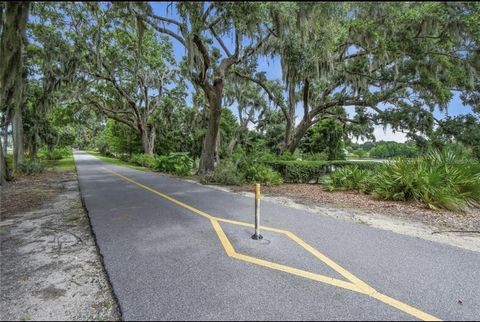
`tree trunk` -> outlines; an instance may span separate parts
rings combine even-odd
[[[145,154],[152,155],[154,154],[154,147],[156,135],[154,129],[149,129],[148,125],[141,129],[142,143],[143,149]]]
[[[9,177],[8,167],[6,161],[6,154],[4,154],[4,149],[2,144],[2,140],[0,138],[0,185],[4,185],[10,178]]]
[[[156,131],[155,127],[152,126],[150,129],[150,138],[149,140],[150,144],[149,155],[154,155],[155,149],[156,135]]]
[[[23,122],[21,105],[17,103],[15,108],[12,122],[13,140],[13,170],[16,171],[18,165],[24,162],[24,149]]]
[[[236,132],[235,134],[229,143],[228,148],[229,153],[232,153],[240,138],[242,134],[244,134],[248,129],[248,121],[243,124],[240,127]]]
[[[286,147],[290,146],[291,143],[294,130],[295,106],[296,108],[295,99],[295,85],[294,81],[289,83],[288,105],[289,110],[288,111],[288,116],[286,117],[285,142],[284,146]]]
[[[289,152],[294,153],[295,151],[298,147],[302,139],[306,134],[308,130],[313,123],[310,121],[303,119],[295,129],[295,133],[292,138],[290,142],[287,146],[286,148],[287,148]]]
[[[8,141],[8,127],[9,123],[6,121],[4,122],[3,133],[3,153],[5,157],[7,155]],[[5,118],[6,120],[6,115]]]
[[[209,104],[209,120],[207,132],[204,140],[199,167],[199,174],[206,174],[215,170],[217,157],[218,148],[217,143],[218,139],[218,135],[221,117],[221,109],[223,90],[223,80],[216,80],[213,88],[205,89]]]
[[[26,25],[28,18],[29,2],[6,2],[5,7],[3,27],[0,43],[0,55],[2,62],[0,65],[0,106],[3,112],[13,114],[12,122],[14,151],[13,160],[13,169],[15,171],[18,164],[23,162],[24,155],[23,138],[23,129],[22,108],[24,101],[24,91],[25,75],[23,63],[23,53],[24,49]]]
[[[215,150],[214,156],[215,160],[215,166],[219,164],[220,160],[220,156],[221,142],[221,132],[219,129],[217,132],[217,136]]]
[[[38,134],[35,133],[33,138],[32,141],[29,146],[30,147],[29,152],[30,160],[35,160],[37,159],[38,143]]]
[[[230,153],[232,153],[237,143],[237,135],[235,135],[230,141],[228,147],[229,154]]]

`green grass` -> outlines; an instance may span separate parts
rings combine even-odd
[[[97,152],[89,150],[86,151],[86,152],[106,162],[116,165],[124,166],[130,168],[138,170],[147,172],[151,171],[150,169],[145,167],[134,165],[130,163],[117,159],[109,157],[104,156]]]
[[[72,154],[68,156],[68,157],[57,160],[42,160],[42,162],[47,170],[58,171],[60,172],[75,171],[75,165],[74,161],[73,154]]]
[[[73,171],[75,171],[75,165],[74,161],[73,154],[70,154],[68,157],[57,160],[41,160],[41,162],[45,168],[46,170],[62,172]],[[7,162],[9,169],[11,169],[13,165],[13,155],[10,151],[7,155]]]

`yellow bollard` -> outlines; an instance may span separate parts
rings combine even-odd
[[[260,233],[260,196],[261,198],[260,189],[260,184],[256,184],[255,187],[255,232],[253,236],[252,235],[252,239],[259,240],[263,238]]]

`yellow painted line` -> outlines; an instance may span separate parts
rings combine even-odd
[[[289,231],[263,226],[261,228],[268,231],[284,234],[293,240],[321,261],[346,278],[348,282],[302,270],[257,258],[237,253],[218,222],[222,222],[249,227],[254,227],[254,225],[237,221],[213,216],[186,204],[176,199],[107,168],[102,169],[146,190],[152,192],[161,197],[204,217],[209,219],[223,246],[226,252],[229,257],[272,269],[277,270],[306,278],[327,284],[367,295],[422,320],[429,321],[442,321],[434,316],[378,292],[342,267]]]
[[[237,221],[223,218],[215,217],[214,217],[217,221],[233,224],[248,227],[254,228],[255,226],[252,224]],[[288,232],[289,231],[273,228],[265,226],[260,226],[261,229],[264,230],[278,233],[283,234],[287,234]]]
[[[103,168],[104,170],[122,178],[142,188],[158,195],[163,198],[168,200],[180,206],[185,208],[206,218],[210,219],[214,217],[206,213],[179,201],[169,196],[142,184],[134,180],[120,174],[112,170],[105,168]]]
[[[305,249],[316,257],[351,282],[355,284],[367,292],[371,292],[375,291],[374,289],[345,269],[326,256],[321,253],[294,234],[290,232],[286,233],[291,239],[295,241]]]
[[[363,291],[358,285],[322,275],[313,273],[288,266],[241,254],[235,252],[234,248],[231,244],[217,220],[212,217],[211,222],[228,256],[237,259],[258,265],[285,272],[335,286],[362,293],[368,294],[368,292]]]
[[[261,226],[261,229],[287,235],[291,239],[301,246],[317,258],[323,262],[351,282],[355,284],[361,288],[370,293],[374,291],[374,289],[368,285],[326,256],[321,253],[317,250],[305,242],[297,236],[289,231],[272,228],[271,227]],[[242,222],[226,219],[215,217],[215,219],[219,221],[242,226],[251,227],[255,225]]]
[[[217,220],[213,219],[211,219],[212,226],[213,226],[224,248],[226,252],[229,257],[233,257],[237,254],[236,253],[234,249]]]
[[[404,312],[416,317],[421,320],[428,321],[442,321],[442,320],[434,316],[417,309],[404,303],[387,296],[378,292],[368,295],[380,301],[398,309]]]
[[[254,228],[255,226],[252,224],[247,223],[233,220],[222,218],[216,217],[212,217],[221,222],[223,222],[237,225]],[[287,235],[292,233],[286,230],[279,229],[266,226],[260,226],[261,229],[264,230],[273,232]]]
[[[217,220],[222,222],[226,222],[227,224],[231,224],[235,225],[248,227],[255,228],[255,225],[251,224],[241,221],[239,221],[228,219],[216,217],[213,217]],[[284,230],[270,227],[266,226],[260,226],[261,229],[264,230],[270,231],[274,233],[277,233],[286,235],[290,232],[288,230]]]
[[[356,285],[348,282],[343,281],[333,278],[318,274],[313,273],[288,266],[253,257],[241,254],[236,253],[232,257],[237,259],[268,268],[277,270],[299,276],[320,282],[342,288],[357,292],[364,294],[368,294],[361,289]]]

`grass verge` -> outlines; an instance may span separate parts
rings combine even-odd
[[[89,150],[84,151],[106,162],[116,165],[124,166],[130,168],[142,171],[149,172],[152,170],[150,169],[145,167],[134,165],[130,163],[114,158],[104,156],[97,152]]]
[[[68,155],[70,156],[57,160],[41,160],[42,165],[44,166],[46,170],[62,172],[73,171],[75,171],[75,164],[73,156],[73,154]],[[10,151],[7,155],[7,162],[9,169],[11,169],[13,165],[13,155]]]
[[[57,160],[42,160],[42,162],[47,170],[63,172],[71,171],[75,171],[75,164],[73,156],[73,154],[68,155],[70,156]]]

